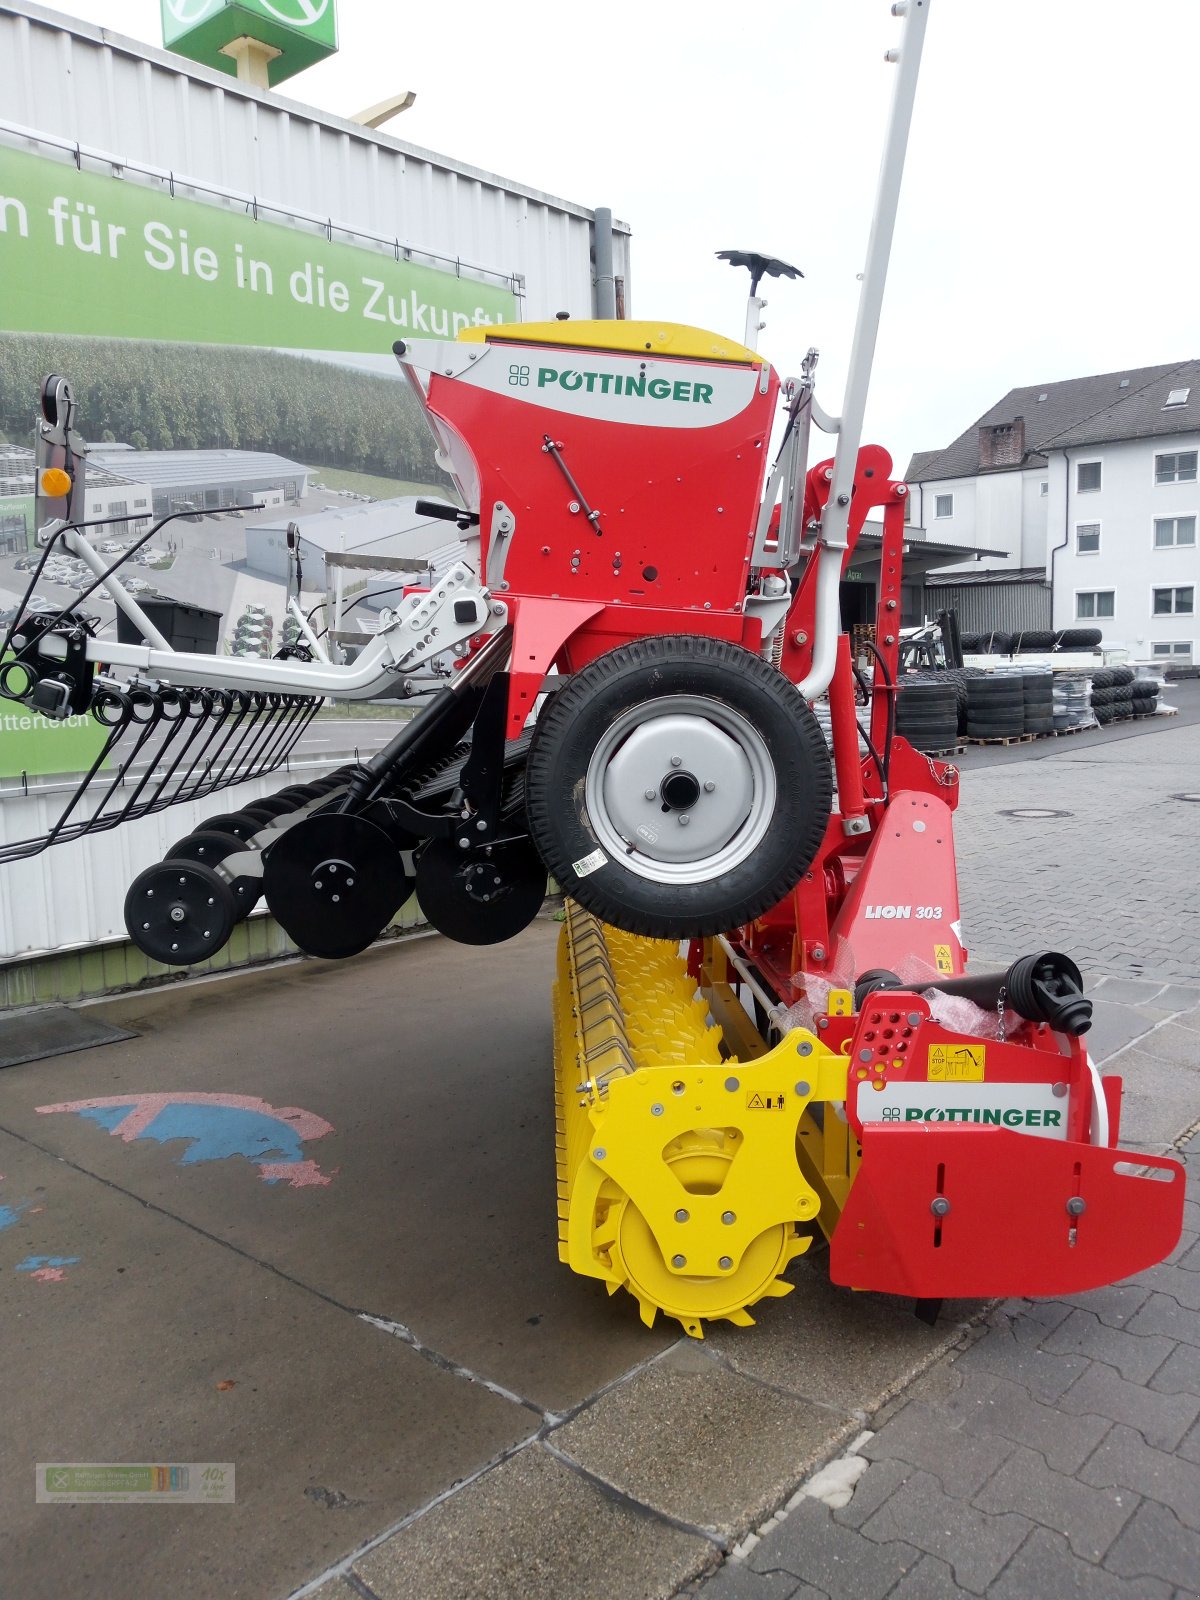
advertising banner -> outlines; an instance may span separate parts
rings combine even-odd
[[[375,548],[421,524],[413,498],[450,489],[423,418],[391,352],[395,340],[411,336],[453,338],[463,329],[516,320],[520,308],[512,279],[409,259],[410,251],[286,215],[287,195],[248,203],[58,150],[0,140],[0,616],[7,622],[22,603],[42,612],[66,609],[92,576],[60,546],[41,567],[31,513],[33,417],[43,379],[51,372],[69,379],[76,399],[76,428],[89,443],[86,516],[103,520],[90,537],[115,562],[164,516],[176,516],[120,569],[133,589],[222,615],[217,650],[243,656],[269,655],[296,635],[286,610],[286,526],[294,520],[307,543],[309,604],[324,588],[322,548]],[[0,719],[0,776],[67,771],[89,742],[11,716]],[[115,608],[105,589],[94,589],[80,604],[97,634],[116,636]],[[2,700],[0,711],[20,715],[21,707]]]
[[[382,354],[403,335],[453,337],[464,327],[514,320],[516,301],[512,291],[397,258],[378,249],[351,245],[132,182],[74,169],[74,165],[0,145],[0,268],[6,288],[0,309],[4,330]]]

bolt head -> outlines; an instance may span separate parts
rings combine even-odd
[[[806,1081],[800,1080],[794,1086],[796,1095],[801,1098],[805,1098],[811,1093],[811,1085]]]
[[[657,791],[652,788],[647,788],[644,792],[644,796],[647,801],[654,801],[657,797]]]
[[[606,1157],[607,1153],[605,1147],[597,1147],[592,1152],[593,1158],[598,1161],[603,1161]]]
[[[808,1040],[802,1040],[797,1047],[797,1054],[803,1057],[809,1056],[812,1052],[812,1042]]]
[[[730,1211],[726,1211],[722,1213],[721,1220],[724,1225],[732,1225],[736,1220],[736,1216],[734,1212]]]
[[[1086,1210],[1086,1203],[1082,1197],[1075,1196],[1067,1200],[1066,1209],[1069,1215],[1074,1216],[1082,1215]]]
[[[170,920],[175,923],[181,923],[185,918],[185,913],[182,907],[175,906],[170,909]]]
[[[919,1025],[921,1020],[920,1012],[909,1012],[906,1019],[909,1026],[915,1027]]]
[[[930,1205],[931,1212],[934,1216],[943,1217],[947,1215],[951,1209],[950,1201],[945,1196],[938,1196],[933,1199]]]
[[[740,1081],[736,1076],[731,1076],[725,1079],[724,1085],[725,1089],[730,1092],[736,1092],[740,1086]]]
[[[726,1255],[719,1258],[719,1267],[723,1270],[727,1271],[731,1269],[733,1264],[731,1257]]]
[[[706,781],[703,786],[705,793],[713,793],[717,787],[714,781]]]
[[[672,1266],[679,1270],[686,1266],[686,1257],[681,1254],[677,1254],[672,1257]]]
[[[663,1115],[664,1108],[661,1103],[654,1103],[651,1107],[651,1114],[657,1117]]]
[[[676,1223],[685,1223],[689,1220],[690,1214],[685,1208],[675,1210],[674,1216]]]
[[[682,764],[682,758],[678,756],[670,756],[670,765],[674,768],[679,768]]]
[[[690,821],[689,815],[685,813],[680,813],[677,820],[680,826],[687,826]]]

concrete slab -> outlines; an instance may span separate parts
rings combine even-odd
[[[587,1408],[551,1436],[553,1446],[626,1494],[674,1518],[735,1540],[752,1529],[792,1491],[810,1465],[830,1453],[840,1439],[858,1430],[859,1422],[844,1411],[776,1391],[729,1370],[703,1347],[690,1342],[677,1347]]]
[[[916,1318],[911,1303],[893,1297],[847,1290],[829,1281],[827,1249],[816,1246],[786,1274],[798,1287],[784,1300],[766,1303],[761,1323],[750,1330],[717,1324],[706,1342],[738,1372],[847,1413],[871,1411],[916,1370],[961,1338],[962,1325],[979,1310],[981,1302],[946,1302],[934,1327]]]
[[[354,1565],[354,1574],[378,1600],[492,1600],[519,1596],[521,1600],[666,1600],[682,1585],[715,1564],[719,1552],[709,1541],[671,1526],[628,1504],[564,1465],[542,1447],[526,1449],[392,1537]]]
[[[437,938],[392,944],[352,963],[299,962],[239,979],[129,996],[96,1008],[105,1019],[137,1028],[140,1038],[0,1075],[0,1123],[234,1245],[338,1303],[402,1324],[422,1343],[457,1363],[560,1414],[673,1340],[678,1329],[644,1330],[633,1301],[569,1273],[557,1256],[550,993],[558,926],[547,918],[508,944],[481,952]],[[131,1095],[185,1096],[217,1094],[309,1115],[226,1133],[210,1125],[222,1111],[174,1108],[132,1141],[118,1109],[46,1113],[36,1108]],[[297,1160],[283,1164],[252,1159],[272,1128],[284,1136]],[[195,1159],[232,1142],[252,1158]],[[189,1142],[156,1142],[165,1130]],[[328,1128],[296,1143],[304,1128]]]
[[[0,1432],[0,1524],[5,1530],[2,1590],[23,1600],[59,1600],[65,1596],[172,1594],[182,1600],[284,1594],[529,1434],[537,1419],[517,1405],[455,1378],[271,1268],[0,1132],[0,1192],[17,1219],[0,1233],[0,1278],[5,1306],[3,1428]],[[33,1503],[36,1462],[233,1463],[237,1502],[219,1506],[46,1506]]]

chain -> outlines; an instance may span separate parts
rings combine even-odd
[[[957,786],[959,781],[959,770],[956,765],[950,763],[946,764],[943,771],[939,771],[933,759],[927,755],[926,758],[931,776],[936,784],[941,787],[952,788]]]
[[[1006,1040],[1005,1014],[1007,995],[1006,986],[1001,986],[998,993],[997,1002],[997,1041],[1004,1044]]]

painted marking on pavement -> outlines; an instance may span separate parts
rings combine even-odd
[[[29,1273],[32,1279],[43,1282],[51,1282],[64,1281],[66,1276],[65,1267],[79,1263],[80,1257],[31,1256],[16,1265],[14,1270]]]
[[[260,1098],[233,1094],[171,1092],[108,1096],[37,1107],[40,1114],[75,1113],[96,1122],[126,1143],[146,1137],[161,1143],[178,1140],[187,1142],[178,1164],[188,1165],[240,1156],[257,1165],[261,1179],[271,1185],[282,1181],[292,1188],[328,1186],[336,1172],[325,1173],[304,1152],[304,1144],[333,1132],[333,1125],[311,1112],[295,1107],[275,1108]]]

